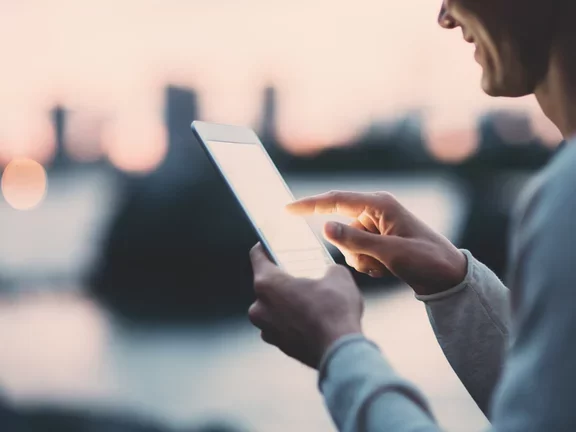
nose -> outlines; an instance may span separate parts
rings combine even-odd
[[[443,1],[441,8],[438,18],[438,24],[442,27],[446,29],[453,29],[457,27],[457,23],[455,19],[448,13],[444,2]]]

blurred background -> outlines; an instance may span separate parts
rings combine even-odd
[[[509,214],[515,198],[528,177],[547,162],[562,137],[539,112],[534,99],[492,100],[480,91],[480,70],[459,32],[443,32],[435,22],[441,0],[272,1],[256,0],[99,0],[0,0],[0,402],[0,417],[53,430],[145,431],[150,430],[221,431],[334,431],[317,390],[316,374],[263,344],[244,314],[252,300],[248,251],[257,239],[192,135],[189,124],[196,119],[253,126],[297,197],[331,190],[390,191],[421,218],[504,277]],[[404,376],[417,383],[429,397],[440,423],[448,431],[478,431],[488,424],[451,370],[436,343],[421,304],[414,299],[411,290],[394,280],[374,281],[355,275],[367,298],[366,330]],[[319,230],[326,218],[311,218],[310,223]],[[331,248],[338,263],[343,258]]]

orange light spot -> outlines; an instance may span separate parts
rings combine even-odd
[[[448,163],[456,163],[461,162],[472,156],[478,150],[479,140],[479,136],[478,131],[473,122],[461,122],[462,124],[456,126],[452,126],[446,121],[438,117],[433,116],[426,121],[423,131],[428,150],[432,156],[440,161]]]
[[[50,162],[54,155],[55,147],[53,140],[53,126],[47,118],[42,118],[38,119],[33,116],[27,116],[23,115],[10,118],[2,126],[0,133],[0,165],[5,166],[11,161],[18,158],[26,158],[33,159],[43,164]]]
[[[139,123],[131,125],[126,124],[116,125],[104,131],[104,140],[105,152],[111,163],[119,169],[126,172],[137,173],[145,173],[153,171],[165,158],[167,151],[167,139],[165,131],[160,125],[154,126]]]
[[[31,159],[20,158],[18,159],[13,159],[7,166],[2,176],[1,184],[2,194],[9,205],[18,210],[29,210],[38,206],[42,201],[46,193],[47,187],[47,177],[46,172],[41,164]]]

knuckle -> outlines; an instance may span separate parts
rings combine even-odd
[[[382,191],[376,193],[380,201],[384,206],[389,207],[397,206],[398,205],[398,201],[396,197],[392,194],[390,192]]]
[[[346,262],[348,266],[355,268],[357,267],[358,263],[358,256],[355,254],[344,254],[345,262]]]
[[[249,309],[248,312],[248,316],[251,323],[257,327],[261,327],[263,323],[263,310],[261,304],[258,302],[252,304]]]
[[[368,239],[364,232],[361,231],[352,227],[343,226],[339,237],[339,241],[342,246],[347,249],[348,253],[357,255],[362,252],[360,251],[364,248],[369,244]]]
[[[343,248],[347,249],[348,253],[353,254],[358,252],[358,247],[357,243],[361,240],[361,236],[359,236],[359,230],[355,228],[347,226],[342,226],[338,239]]]
[[[345,199],[345,198],[351,193],[340,190],[332,190],[326,194],[330,201],[337,202]]]
[[[366,255],[359,255],[357,259],[358,267],[361,269],[366,270],[372,263],[372,259]]]
[[[398,209],[402,206],[394,195],[388,192],[376,192],[378,204],[376,211],[378,212],[377,217],[380,217],[384,215],[392,216],[397,213]]]
[[[290,278],[284,273],[280,271],[269,271],[261,274],[257,272],[254,276],[254,292],[258,298],[265,299],[275,296],[280,295],[285,291],[285,287],[290,286]]]
[[[254,285],[254,290],[257,294],[265,290],[269,283],[267,277],[263,275],[257,274],[255,274],[253,283]]]
[[[259,308],[258,303],[254,303],[249,307],[248,311],[248,315],[251,320],[258,317],[259,312]]]

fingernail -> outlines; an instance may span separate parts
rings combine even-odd
[[[332,238],[337,239],[341,237],[343,229],[341,224],[334,222],[328,222],[326,225],[326,231],[328,235]]]
[[[381,276],[381,272],[377,270],[369,270],[368,273],[369,276],[375,278],[377,278]]]

